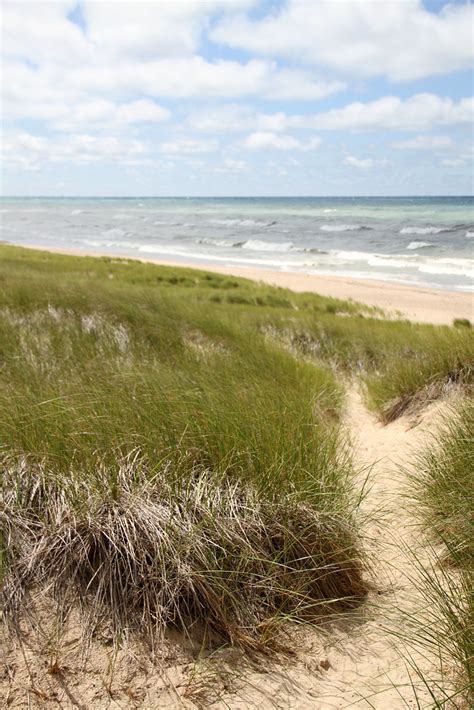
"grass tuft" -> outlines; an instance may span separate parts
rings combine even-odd
[[[80,606],[88,616],[87,629],[95,628],[106,620],[118,635],[129,629],[141,634],[152,644],[168,626],[189,634],[205,629],[205,636],[254,649],[271,646],[281,618],[313,620],[351,607],[365,595],[366,587],[362,577],[363,565],[350,528],[336,515],[318,513],[309,505],[291,499],[268,501],[250,486],[238,484],[202,469],[186,480],[174,474],[171,465],[152,473],[146,461],[136,455],[117,466],[112,487],[110,467],[97,465],[95,488],[84,478],[61,479],[46,468],[22,462],[4,461],[0,520],[4,551],[8,564],[1,591],[4,611],[17,628],[19,618],[29,610],[30,590],[44,591],[64,609]]]
[[[430,568],[422,568],[423,586],[422,591],[426,599],[426,605],[437,622],[441,621],[441,632],[434,635],[430,632],[430,623],[420,628],[420,642],[438,647],[442,669],[455,690],[439,707],[453,707],[466,709],[474,706],[474,518],[472,504],[474,497],[474,401],[466,400],[455,410],[451,410],[445,418],[444,426],[436,435],[436,441],[417,458],[415,472],[411,477],[411,487],[415,500],[417,513],[437,549],[435,557],[436,563]]]

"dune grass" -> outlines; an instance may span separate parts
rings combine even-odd
[[[278,290],[189,270],[159,268],[134,262],[53,256],[2,247],[0,270],[0,426],[2,481],[0,516],[3,579],[2,596],[7,617],[14,622],[34,606],[34,592],[45,590],[63,610],[80,603],[92,627],[108,619],[118,634],[128,627],[142,633],[150,643],[169,625],[189,633],[205,626],[206,634],[254,648],[271,643],[281,618],[315,619],[351,606],[364,596],[363,560],[354,519],[357,498],[352,489],[352,464],[339,419],[343,393],[330,368],[299,361],[269,341],[248,315],[254,309],[294,308]],[[326,300],[315,298],[314,308],[326,309]],[[238,291],[240,300],[228,301],[228,293]],[[340,303],[349,313],[357,307]]]
[[[314,313],[306,311],[290,316],[272,313],[267,316],[263,325],[270,337],[283,344],[286,348],[307,358],[330,366],[334,371],[347,377],[357,377],[365,384],[367,406],[378,415],[383,423],[389,423],[405,412],[415,411],[427,403],[441,397],[455,387],[471,390],[474,384],[474,333],[472,329],[411,323],[407,321],[388,321],[373,313],[346,313],[336,316],[326,313]]]
[[[455,689],[454,693],[445,693],[444,700],[454,707],[467,708],[474,706],[474,516],[473,511],[474,489],[474,406],[473,400],[465,400],[446,416],[443,428],[437,433],[435,441],[417,459],[414,472],[411,477],[411,488],[416,504],[415,509],[429,536],[437,548],[435,556],[437,562],[432,568],[423,570],[423,593],[433,617],[442,622],[441,632],[432,634],[429,627],[420,628],[420,641],[438,648],[442,667]]]
[[[189,633],[205,626],[206,632],[253,649],[272,643],[281,619],[313,620],[351,606],[365,595],[364,560],[358,537],[351,456],[339,421],[344,401],[343,378],[359,375],[366,383],[368,400],[384,421],[444,390],[451,382],[471,386],[473,329],[440,328],[383,320],[381,312],[354,303],[304,294],[201,271],[151,265],[124,259],[61,256],[0,245],[0,452],[1,456],[0,535],[3,604],[9,619],[15,621],[33,605],[36,590],[46,590],[63,609],[79,602],[92,626],[109,619],[118,633],[125,628],[140,629],[151,643],[168,625]]]

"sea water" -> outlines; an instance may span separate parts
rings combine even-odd
[[[12,244],[60,248],[195,264],[238,265],[274,270],[381,280],[410,284],[470,291],[474,284],[474,197],[320,198],[143,198],[2,198],[0,206],[1,239]]]

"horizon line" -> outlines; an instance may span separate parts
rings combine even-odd
[[[359,199],[372,198],[376,199],[385,198],[393,199],[400,198],[474,198],[474,194],[413,194],[379,195],[368,194],[362,195],[352,195],[348,194],[328,195],[307,194],[295,195],[215,195],[118,195],[94,195],[60,194],[51,195],[45,194],[24,195],[12,194],[7,195],[0,195],[0,199],[41,199],[45,198],[56,199],[301,199],[299,198],[310,199],[314,198],[321,199]]]

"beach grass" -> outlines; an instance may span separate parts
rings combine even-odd
[[[152,642],[166,627],[173,626],[186,633],[200,632],[254,649],[272,643],[281,619],[315,620],[357,604],[365,595],[364,564],[355,519],[357,496],[353,490],[351,456],[339,421],[344,392],[330,369],[299,360],[269,341],[251,318],[239,317],[258,309],[292,309],[285,292],[190,270],[162,268],[130,261],[56,256],[3,247],[0,268],[0,431],[2,462],[1,522],[3,599],[6,616],[12,624],[33,608],[35,593],[43,589],[62,610],[80,604],[91,628],[108,620],[118,634],[132,628]],[[241,293],[241,301],[228,301],[229,292]],[[315,307],[326,308],[326,299],[315,299]],[[353,312],[353,304],[339,306]]]
[[[365,384],[368,402],[384,422],[445,393],[451,387],[471,387],[473,369],[473,329],[427,326],[383,319],[383,312],[355,303],[258,284],[248,280],[184,268],[158,266],[125,259],[64,256],[0,245],[0,432],[2,467],[0,522],[2,593],[7,618],[13,623],[34,606],[35,593],[44,589],[62,610],[80,604],[91,628],[109,620],[117,633],[139,628],[151,643],[169,625],[257,649],[274,643],[281,620],[312,621],[336,614],[360,601],[367,590],[357,519],[358,500],[350,451],[341,421],[346,381],[357,376]]]
[[[433,633],[429,624],[419,629],[419,640],[429,646],[436,647],[440,657],[440,666],[448,679],[447,687],[454,687],[453,691],[445,693],[444,700],[451,706],[461,708],[473,707],[474,699],[474,519],[472,503],[474,499],[474,403],[472,399],[464,399],[445,415],[443,425],[429,445],[417,458],[409,481],[416,514],[435,550],[435,564],[422,570],[423,593],[433,618],[438,620],[438,633]]]

